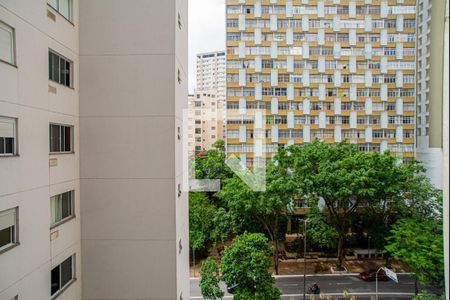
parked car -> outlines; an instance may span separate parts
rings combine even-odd
[[[365,281],[375,281],[376,279],[378,269],[373,269],[366,272],[363,272],[359,274],[359,278]],[[389,279],[389,277],[388,277],[383,269],[380,269],[378,273],[378,280],[381,281],[388,281]]]

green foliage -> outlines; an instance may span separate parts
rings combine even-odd
[[[440,297],[433,294],[431,294],[427,292],[421,292],[412,299],[415,300],[445,300],[445,295],[443,295]]]
[[[224,146],[224,142],[222,140],[218,140],[214,144],[216,148],[207,151],[195,157],[195,178],[198,179],[221,179],[221,180],[232,177],[233,173],[229,167],[225,164],[226,155]]]
[[[339,234],[334,227],[327,223],[326,215],[325,215],[319,210],[317,206],[313,206],[308,214],[309,221],[307,227],[307,237],[311,240],[314,245],[316,245],[322,249],[334,249],[337,247],[337,243],[339,236]]]
[[[246,233],[236,237],[233,241],[231,246],[225,248],[221,263],[222,279],[228,286],[237,285],[234,295],[236,299],[265,299],[269,300],[276,299],[280,299],[280,291],[274,286],[275,280],[271,273],[267,272],[271,264],[269,257],[271,250],[267,239],[264,235],[255,233],[251,234]]]
[[[423,283],[430,283],[439,287],[443,286],[444,274],[444,260],[443,245],[442,222],[440,219],[432,218],[410,218],[400,220],[395,223],[391,231],[391,236],[387,238],[388,245],[385,248],[392,256],[403,261],[408,264],[419,280]]]
[[[417,210],[420,204],[424,214],[432,211],[424,203],[430,202],[437,193],[421,173],[425,169],[416,161],[399,165],[397,158],[386,152],[382,153],[374,152],[370,153],[359,151],[355,145],[344,143],[332,145],[317,141],[302,146],[291,146],[279,151],[275,158],[281,168],[287,170],[291,180],[295,186],[296,194],[316,203],[320,200],[325,204],[325,218],[320,226],[320,218],[316,218],[315,226],[330,238],[338,236],[337,244],[338,252],[337,266],[340,267],[344,256],[344,248],[348,231],[353,227],[352,220],[359,212],[363,205],[366,213],[381,221],[383,225],[377,229],[387,235],[389,226],[399,217]],[[384,235],[377,236],[377,240],[384,240]],[[328,225],[332,226],[335,231],[331,230]],[[322,246],[333,246],[330,244]]]
[[[214,225],[213,219],[215,215],[216,207],[210,203],[208,197],[203,193],[198,192],[196,193],[189,193],[189,235],[190,247],[196,250],[202,249],[205,245],[207,240],[209,239],[209,235]]]
[[[201,292],[205,300],[210,300],[220,299],[224,296],[224,292],[220,289],[219,284],[220,280],[219,267],[215,261],[209,257],[202,263],[200,270],[200,274],[201,278],[200,283]]]
[[[210,242],[215,245],[226,242],[225,241],[236,233],[239,228],[239,226],[231,213],[222,208],[218,208],[215,204],[211,202],[205,193],[197,192],[191,192],[189,195],[189,229],[190,247],[196,250],[204,249]]]
[[[218,195],[226,205],[231,213],[235,216],[235,219],[243,222],[249,218],[255,218],[263,225],[271,241],[275,242],[274,255],[274,261],[276,273],[278,273],[278,242],[282,234],[279,231],[279,225],[286,216],[293,192],[293,187],[292,182],[286,174],[286,170],[280,168],[273,163],[269,163],[267,167],[266,176],[266,190],[262,192],[250,189],[239,177],[235,176],[224,181],[224,185]],[[260,170],[255,170],[255,172],[260,172]]]
[[[210,234],[211,240],[216,244],[220,243],[224,243],[232,236],[239,231],[239,225],[235,219],[232,213],[228,212],[225,208],[220,208],[216,210],[213,221],[213,228]]]

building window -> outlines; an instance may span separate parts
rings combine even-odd
[[[48,0],[47,3],[53,8],[57,11],[65,18],[70,21],[72,20],[72,0]]]
[[[74,216],[74,196],[73,198],[74,191],[71,191],[56,195],[50,198],[51,212],[51,226],[53,227],[57,225]]]
[[[68,87],[73,87],[72,77],[73,67],[73,63],[69,60],[50,50],[49,51],[49,79],[60,84],[64,85]]]
[[[0,115],[0,156],[9,156],[17,154],[16,148],[16,138],[17,134],[16,130],[17,126],[17,121],[15,118],[1,117]]]
[[[74,152],[72,150],[73,138],[72,140],[73,130],[73,126],[69,126],[54,124],[49,124],[50,136],[50,152],[53,153]]]
[[[3,61],[13,65],[15,65],[15,48],[14,33],[14,29],[11,27],[0,21],[0,61]]]
[[[0,211],[0,253],[13,246],[17,245],[17,208],[9,209],[8,210]]]
[[[72,255],[57,266],[51,270],[51,293],[52,297],[60,293],[69,285],[74,281],[75,277],[75,255]]]

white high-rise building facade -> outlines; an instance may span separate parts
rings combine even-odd
[[[182,191],[182,146],[183,110],[187,105],[187,1],[171,0],[139,0],[130,5],[130,0],[95,1],[91,0],[0,0],[0,300],[189,299],[189,271],[188,210],[187,193]]]
[[[0,1],[0,300],[49,300],[57,297],[62,300],[81,300],[80,188],[79,101],[79,32],[78,1],[27,1]]]
[[[443,73],[444,61],[443,63],[444,48],[443,44],[444,36],[445,1],[418,0],[418,14],[417,18],[418,22],[417,55],[417,103],[416,107],[417,123],[417,134],[416,150],[417,158],[422,161],[427,169],[427,174],[430,178],[432,183],[441,189],[443,186],[443,180],[442,176],[443,168],[443,86]]]
[[[197,82],[196,90],[201,91],[216,91],[218,101],[224,101],[226,98],[226,56],[225,51],[217,51],[215,52],[211,52],[199,54],[197,56],[197,77],[196,84]]]

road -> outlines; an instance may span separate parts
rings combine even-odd
[[[349,299],[353,296],[358,300],[366,300],[374,299],[375,291],[375,282],[367,282],[360,280],[355,274],[347,274],[343,275],[331,275],[307,276],[307,280],[306,284],[307,288],[316,282],[326,296],[332,296],[332,299]],[[379,282],[379,299],[400,300],[411,299],[414,294],[414,278],[406,274],[398,274],[399,284],[391,281],[385,282]],[[303,299],[303,276],[280,276],[276,278],[276,284],[283,294],[282,300],[299,300]],[[191,300],[202,299],[200,291],[198,278],[191,278]],[[232,295],[226,294],[225,299],[232,299]],[[344,291],[348,293],[347,297],[342,296]],[[225,292],[225,285],[220,286]],[[308,294],[305,299],[310,299]],[[322,298],[327,300],[327,297]],[[320,299],[318,296],[316,299]]]

